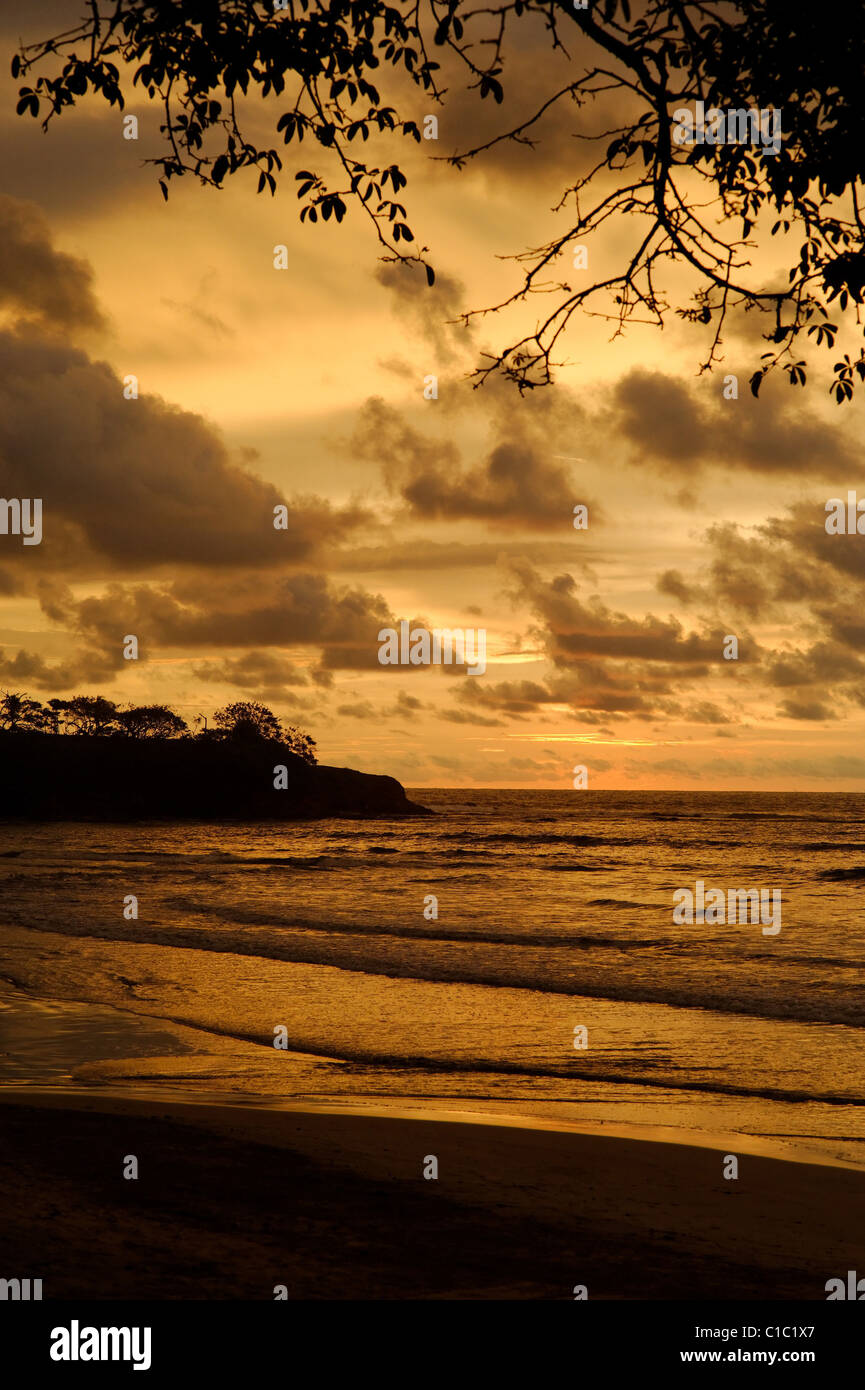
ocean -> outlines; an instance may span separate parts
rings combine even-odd
[[[865,1166],[865,927],[858,901],[865,879],[865,795],[410,790],[408,795],[436,813],[421,819],[262,824],[4,824],[0,838],[0,1084],[96,1087],[243,1103],[354,1102],[494,1112],[601,1126],[619,1124],[747,1137]],[[781,931],[768,936],[758,922],[673,922],[674,893],[699,881],[709,888],[781,890]]]

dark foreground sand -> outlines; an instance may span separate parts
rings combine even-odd
[[[0,1095],[0,1276],[43,1278],[45,1298],[272,1299],[278,1283],[297,1299],[492,1298],[571,1299],[575,1284],[586,1284],[590,1299],[826,1299],[825,1280],[865,1266],[865,1171],[742,1155],[738,1182],[722,1180],[722,1150],[545,1129],[312,1110],[272,1111],[17,1090]],[[123,1159],[131,1153],[139,1159],[139,1180],[123,1180]],[[432,1182],[421,1176],[426,1155],[438,1156],[440,1177]]]

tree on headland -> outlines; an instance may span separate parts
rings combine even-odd
[[[42,729],[48,726],[49,722],[48,716],[40,703],[18,693],[5,692],[0,700],[0,729],[9,730]]]
[[[76,733],[87,735],[97,735],[115,731],[118,711],[116,703],[101,696],[85,696],[81,695],[67,700],[54,700],[49,703],[63,719],[67,728]]]
[[[132,738],[143,738],[152,737],[169,738],[181,736],[189,731],[186,722],[166,705],[133,706],[117,712],[114,722],[119,733]]]
[[[755,311],[769,349],[755,363],[750,387],[755,396],[767,371],[782,369],[793,386],[806,384],[805,345],[833,352],[832,394],[842,404],[865,377],[865,351],[852,358],[834,346],[844,316],[856,326],[865,295],[865,158],[864,7],[851,3],[836,17],[823,7],[780,0],[646,0],[595,0],[584,6],[547,0],[270,0],[93,0],[74,27],[24,47],[12,60],[12,77],[22,78],[17,111],[49,122],[92,92],[122,109],[126,78],[162,109],[163,152],[154,159],[166,199],[170,179],[188,175],[217,188],[236,173],[249,172],[273,195],[283,164],[278,148],[249,138],[242,125],[252,97],[275,99],[275,145],[312,147],[294,173],[302,221],[341,221],[352,206],[368,221],[386,259],[424,266],[430,286],[436,277],[425,246],[419,248],[400,197],[407,180],[397,163],[372,163],[360,156],[370,135],[422,140],[417,120],[403,118],[382,87],[392,77],[400,100],[408,80],[423,98],[423,108],[447,107],[447,87],[460,72],[477,97],[507,112],[516,52],[532,45],[549,80],[528,108],[502,118],[499,130],[446,156],[455,169],[509,144],[533,149],[540,121],[557,106],[573,107],[577,138],[603,142],[593,166],[563,189],[556,210],[567,214],[557,236],[512,257],[523,270],[522,283],[502,302],[467,312],[467,319],[542,297],[543,310],[533,327],[476,367],[477,382],[498,371],[524,391],[550,382],[567,325],[577,310],[601,316],[619,333],[630,320],[662,327],[672,313],[708,329],[706,369],[718,360],[726,317],[734,309]],[[691,105],[710,116],[774,110],[784,119],[779,149],[743,136],[705,139],[677,142],[675,112]],[[571,255],[599,232],[604,243],[603,273],[588,273]],[[611,129],[579,128],[579,112],[599,98],[613,114]],[[536,44],[542,25],[552,60],[546,68]],[[686,272],[670,291],[663,273],[669,268]]]
[[[268,739],[280,742],[303,760],[312,764],[316,763],[315,740],[293,726],[282,726],[278,718],[269,708],[258,702],[240,700],[217,711],[212,718],[215,728],[212,732],[216,737],[240,741]]]
[[[101,696],[74,696],[68,699],[50,698],[45,706],[19,693],[5,692],[0,700],[0,732],[16,733],[33,732],[84,737],[122,737],[134,739],[180,739],[206,742],[231,741],[247,743],[265,740],[278,742],[282,747],[311,765],[316,764],[315,740],[292,724],[283,726],[277,716],[265,705],[254,701],[239,701],[224,707],[213,716],[214,728],[192,735],[185,720],[167,705],[157,704],[119,708],[116,703]],[[206,722],[203,715],[197,721]]]
[[[260,738],[277,739],[283,735],[279,719],[269,708],[258,702],[252,701],[237,701],[216,711],[213,717],[213,723],[220,737],[238,739]]]

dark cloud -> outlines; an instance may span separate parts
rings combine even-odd
[[[379,284],[391,291],[400,321],[413,325],[432,350],[435,359],[417,374],[419,379],[429,371],[434,372],[440,367],[452,365],[467,350],[473,346],[474,337],[473,330],[455,322],[464,307],[465,287],[457,280],[439,271],[432,286],[428,284],[425,271],[416,264],[405,262],[387,262],[376,268],[375,277]]]
[[[52,596],[55,616],[95,647],[112,651],[125,633],[135,634],[146,646],[191,651],[202,648],[278,647],[309,646],[322,649],[322,665],[331,669],[381,668],[378,662],[378,630],[394,623],[383,599],[356,588],[333,589],[323,575],[303,573],[286,576],[237,575],[230,578],[190,576],[173,584],[126,585],[112,582],[101,596],[82,599]],[[240,667],[223,664],[220,670],[240,672]]]
[[[841,681],[862,679],[865,674],[865,664],[845,647],[821,639],[806,650],[785,650],[772,652],[767,657],[765,666],[767,679],[771,685],[781,688],[811,685],[825,686]]]
[[[827,535],[825,504],[821,501],[803,501],[750,531],[728,524],[710,527],[703,537],[705,562],[694,579],[669,570],[658,579],[658,589],[686,605],[699,604],[706,613],[726,609],[761,621],[784,633],[796,633],[796,638],[774,648],[747,651],[757,666],[756,676],[763,687],[786,692],[779,711],[784,717],[811,722],[838,718],[841,712],[865,705],[865,569],[857,536]]]
[[[43,333],[46,328],[67,331],[101,324],[88,266],[56,250],[40,212],[5,195],[0,198],[0,302],[33,322],[15,330],[0,331],[0,493],[5,496],[38,497],[43,501],[43,544],[13,556],[17,573],[125,571],[129,573],[168,565],[281,566],[307,559],[322,545],[340,540],[368,517],[360,508],[338,509],[316,496],[286,498],[242,465],[255,454],[231,454],[218,431],[201,417],[147,393],[144,382],[138,399],[125,399],[123,382],[107,363],[94,361],[82,350]],[[274,512],[279,505],[288,507],[285,529],[274,528]]]
[[[686,606],[695,602],[706,591],[688,583],[678,570],[669,570],[662,573],[656,581],[656,587],[659,592],[667,596],[675,598]]]
[[[475,710],[446,709],[439,712],[439,717],[446,721],[458,724],[473,725],[485,727],[495,727],[502,726],[505,721],[494,717],[488,717]]]
[[[416,697],[408,694],[404,691],[399,691],[395,704],[392,708],[391,713],[399,717],[412,717],[417,713],[430,707]]]
[[[571,480],[570,470],[552,458],[552,438],[538,438],[537,422],[516,412],[508,420],[498,419],[499,436],[478,465],[463,466],[459,448],[449,439],[439,439],[408,424],[397,410],[375,397],[362,407],[351,445],[356,457],[381,465],[386,486],[403,499],[413,516],[429,520],[474,519],[505,527],[540,528],[569,528],[576,501],[588,504],[593,521],[599,519],[599,509]]]
[[[857,456],[856,441],[837,425],[831,430],[810,408],[790,400],[790,386],[776,381],[765,383],[759,400],[753,399],[742,378],[739,400],[723,400],[719,383],[711,405],[707,400],[704,377],[702,386],[664,373],[635,368],[622,377],[611,391],[611,407],[598,418],[606,418],[609,430],[629,442],[637,459],[672,474],[690,474],[697,465],[744,469],[759,474],[829,476],[841,468],[855,468]]]
[[[526,14],[508,27],[503,50],[503,105],[480,97],[476,83],[467,84],[465,70],[444,48],[435,53],[443,65],[442,86],[448,90],[442,107],[430,102],[415,111],[418,121],[429,111],[439,115],[439,141],[423,142],[420,151],[443,160],[486,144],[500,133],[515,130],[535,115],[557,90],[563,90],[573,83],[575,71],[594,65],[601,53],[571,24],[560,25],[561,46],[554,50],[547,25],[541,16]],[[579,103],[566,93],[516,139],[504,140],[465,163],[457,176],[447,163],[432,163],[433,172],[444,178],[481,183],[500,196],[502,186],[517,187],[545,205],[558,202],[565,187],[570,187],[598,161],[598,139],[640,110],[637,99],[624,90],[608,93],[601,90],[596,98]]]
[[[584,604],[578,595],[578,586],[571,575],[563,574],[549,581],[543,579],[527,564],[514,564],[513,569],[518,582],[517,593],[527,601],[544,623],[543,636],[549,653],[557,664],[564,665],[588,658],[610,658],[635,659],[701,668],[722,661],[725,632],[721,629],[685,632],[676,618],[661,619],[652,615],[636,618],[610,610],[598,597]]]
[[[226,659],[220,662],[204,662],[193,667],[193,674],[202,681],[228,684],[239,688],[251,695],[264,700],[277,700],[287,697],[287,688],[310,684],[307,675],[287,658],[265,651],[251,651],[240,656]]]
[[[827,487],[825,497],[795,503],[783,517],[771,519],[763,529],[767,541],[799,563],[809,563],[810,574],[814,574],[814,561],[821,565],[823,577],[835,570],[837,575],[861,585],[865,582],[865,548],[859,535],[831,535],[826,530],[827,513],[825,504],[834,498],[846,502],[848,490],[854,490],[859,476],[859,465],[854,465],[847,474],[836,475],[832,487]]]
[[[546,704],[568,705],[576,716],[591,723],[615,714],[637,716],[650,720],[673,717],[700,723],[722,723],[732,717],[716,702],[692,699],[693,686],[714,679],[754,680],[765,654],[747,628],[738,631],[740,659],[735,663],[724,661],[724,642],[729,630],[714,621],[705,621],[688,631],[673,617],[632,616],[612,610],[597,596],[583,601],[572,575],[563,573],[551,579],[542,578],[528,561],[513,562],[512,600],[531,609],[537,623],[529,630],[532,641],[542,646],[555,669],[540,685],[533,681],[509,682],[496,686],[485,683],[478,692],[459,691],[461,701],[518,718],[542,710]]]
[[[826,704],[817,700],[802,700],[794,698],[789,698],[782,702],[780,709],[781,713],[793,719],[804,721],[825,721],[837,718],[836,713]]]
[[[293,563],[310,556],[319,545],[348,533],[365,518],[359,509],[338,510],[317,497],[286,498],[272,485],[244,470],[214,428],[199,416],[144,393],[138,400],[124,400],[122,382],[107,364],[92,361],[81,351],[63,344],[0,332],[0,490],[4,496],[42,497],[44,512],[44,542],[25,557],[30,567],[37,549],[39,567],[92,568],[97,556],[112,569],[132,572],[167,564],[259,567]],[[287,529],[274,529],[274,508],[288,505]]]
[[[117,110],[80,108],[52,121],[47,132],[29,116],[14,115],[16,83],[0,87],[0,97],[6,96],[7,108],[0,112],[0,181],[5,191],[17,198],[35,201],[53,217],[86,216],[139,200],[158,216],[163,203],[154,167],[143,164],[144,159],[162,153],[162,137],[158,134],[159,114],[156,108],[129,107],[122,113]],[[123,117],[135,113],[139,121],[139,140],[126,140],[123,135]]]
[[[698,605],[717,611],[724,610],[755,619],[778,618],[793,605],[816,601],[825,594],[828,576],[805,550],[801,540],[790,528],[789,520],[773,520],[748,531],[734,523],[719,523],[708,528],[703,537],[704,562],[697,577],[686,577],[674,569],[663,572],[655,583],[658,591],[686,606]],[[809,505],[807,534],[811,545],[820,546],[819,536],[811,536],[816,509]],[[823,519],[818,519],[821,532]]]
[[[708,701],[702,701],[691,706],[683,713],[683,717],[691,722],[703,724],[721,725],[732,722],[730,715],[725,712],[715,703]]]
[[[16,318],[32,322],[40,327],[65,332],[74,329],[95,329],[104,327],[104,320],[92,289],[92,271],[87,263],[57,250],[53,246],[48,225],[39,207],[0,193],[0,307],[11,309]]]
[[[356,718],[363,720],[375,718],[380,718],[380,714],[369,701],[361,701],[353,704],[342,704],[337,707],[336,713],[344,717]]]
[[[11,687],[25,686],[55,693],[64,692],[83,685],[111,683],[122,668],[129,666],[122,656],[121,644],[119,640],[113,651],[85,648],[71,658],[51,664],[35,653],[22,649],[13,656],[0,648],[0,681]]]
[[[458,699],[472,711],[484,710],[500,712],[514,718],[536,715],[541,706],[555,701],[557,697],[551,690],[533,680],[486,682],[480,684],[475,681],[465,683],[458,692]]]

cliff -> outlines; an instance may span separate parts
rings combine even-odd
[[[0,819],[125,821],[143,819],[286,820],[334,817],[364,818],[431,814],[408,800],[401,784],[392,777],[333,767],[308,765],[277,741],[259,740],[239,742],[198,739],[141,739],[0,732]],[[284,789],[274,788],[274,767],[285,766]]]

